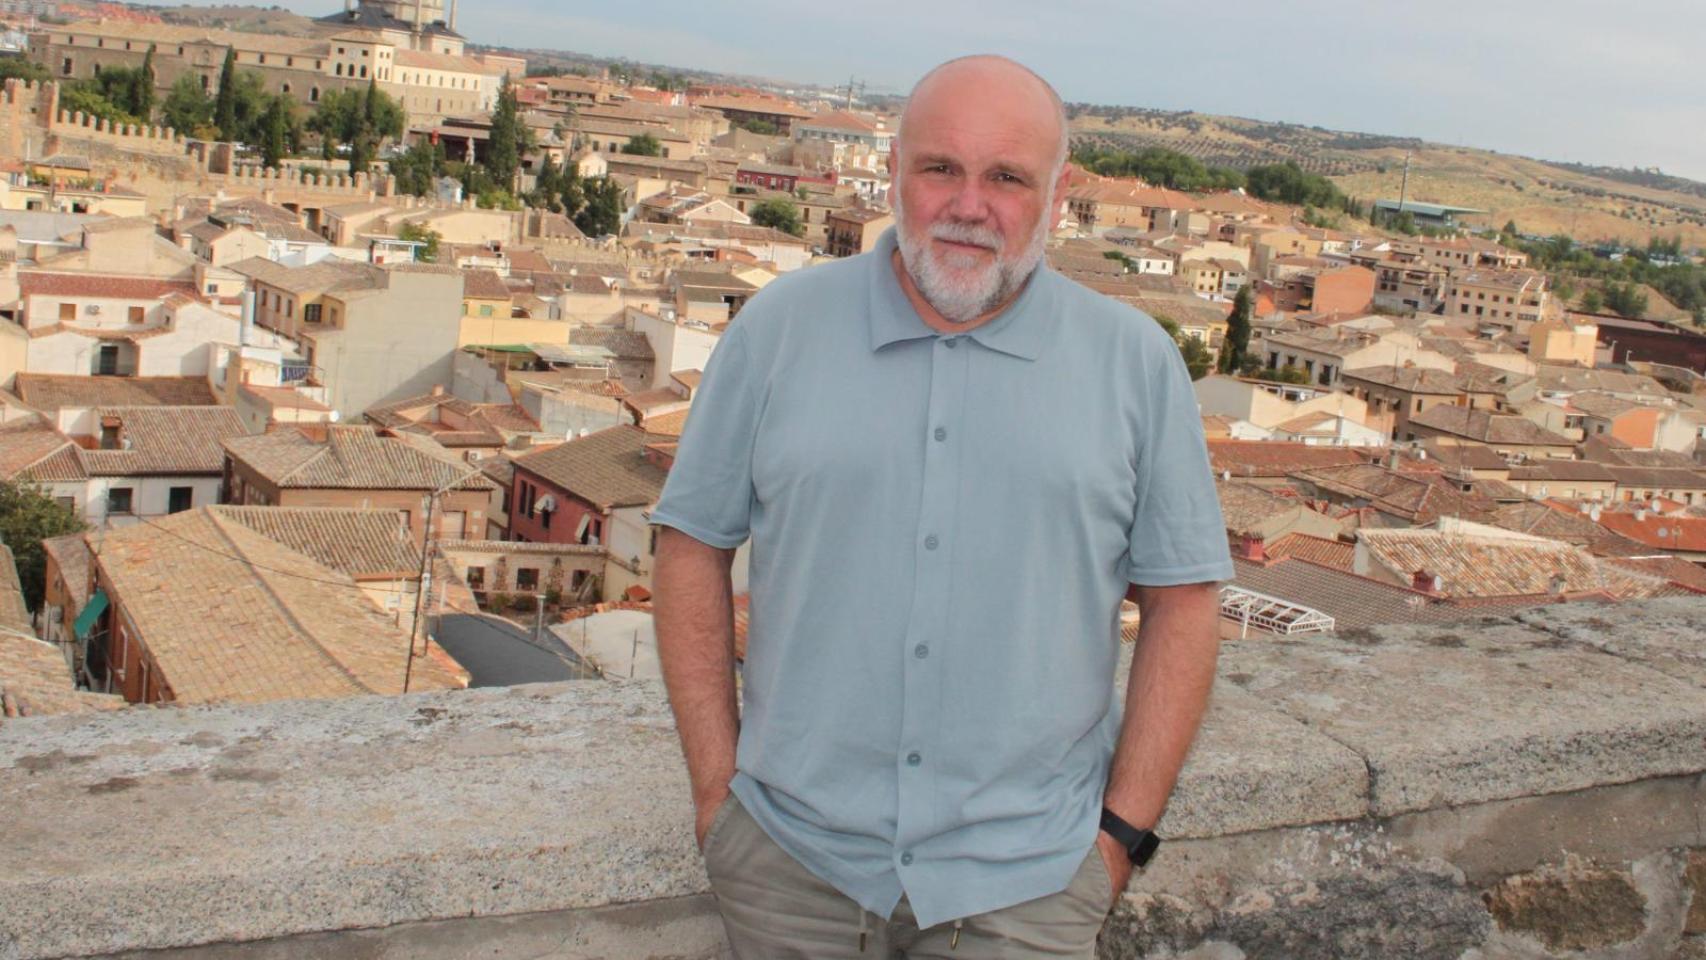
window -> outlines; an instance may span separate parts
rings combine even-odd
[[[544,529],[550,530],[552,517],[555,511],[550,509],[541,510],[541,524]]]
[[[304,321],[310,323],[318,323],[321,321],[322,309],[322,304],[307,304],[304,308]]]
[[[132,514],[133,498],[133,489],[128,487],[115,487],[109,489],[107,493],[107,514]]]
[[[317,102],[321,93],[317,86],[312,86],[310,92],[310,102]]]
[[[489,317],[493,315],[493,306],[490,304],[485,304],[480,307],[479,315],[483,317]]]
[[[132,324],[140,324],[146,321],[146,311],[144,307],[138,306],[132,306],[128,308],[128,322]]]
[[[516,582],[518,590],[529,592],[536,591],[538,586],[538,570],[534,568],[519,568],[517,571]]]
[[[55,496],[54,500],[63,507],[74,512],[76,511],[76,501],[74,496]]]
[[[193,488],[188,486],[176,486],[169,489],[168,513],[176,513],[191,510],[193,498]]]
[[[64,57],[62,63],[62,75],[67,76],[71,76],[74,71],[73,59],[70,57]]]
[[[119,449],[119,436],[120,426],[117,421],[103,422],[100,429],[99,448],[104,450]]]
[[[484,566],[470,566],[466,572],[465,580],[469,588],[476,593],[484,592],[485,577],[486,571]]]
[[[118,374],[118,346],[114,344],[104,344],[99,348],[96,359],[95,375],[113,376]]]
[[[60,303],[58,307],[58,318],[60,322],[74,322],[76,318],[76,305],[72,303]]]

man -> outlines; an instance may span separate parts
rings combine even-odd
[[[1193,394],[1176,347],[1153,319],[1064,279],[1041,263],[1067,185],[1065,113],[1051,87],[1027,69],[999,57],[970,57],[938,66],[912,92],[890,162],[896,223],[875,252],[781,277],[741,310],[711,357],[653,522],[661,527],[655,583],[659,651],[691,778],[698,836],[729,939],[739,957],[1090,957],[1102,922],[1151,838],[1201,717],[1217,655],[1218,582],[1233,574]],[[736,708],[730,580],[733,551],[750,536],[750,611],[742,717]],[[1133,590],[1144,615],[1122,721],[1113,699],[1120,600]]]

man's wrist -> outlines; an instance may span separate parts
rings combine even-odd
[[[1143,868],[1153,856],[1160,843],[1159,839],[1150,828],[1137,826],[1127,821],[1105,805],[1100,812],[1099,830],[1106,834],[1124,851],[1134,868]]]

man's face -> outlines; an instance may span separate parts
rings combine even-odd
[[[967,322],[995,308],[1019,289],[1040,261],[1054,215],[1059,133],[1052,122],[1039,123],[1034,103],[1029,109],[963,82],[931,90],[928,100],[910,107],[893,163],[892,203],[896,214],[898,244],[906,270],[929,304],[950,321]]]

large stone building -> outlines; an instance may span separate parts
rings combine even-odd
[[[47,27],[30,35],[29,56],[59,78],[89,78],[106,68],[139,66],[152,47],[157,90],[162,97],[182,75],[196,76],[204,91],[215,92],[227,49],[235,52],[236,69],[260,74],[266,92],[291,95],[299,103],[313,106],[329,91],[373,83],[403,104],[411,125],[491,109],[503,76],[524,74],[525,60],[488,54],[469,55],[454,27],[455,0],[446,21],[442,0],[364,0],[347,2],[345,10],[314,21],[314,33],[304,36],[267,35],[201,27],[105,20]]]

